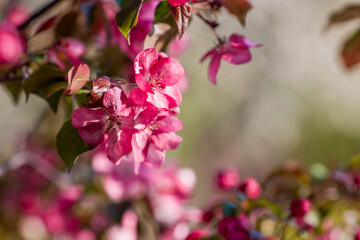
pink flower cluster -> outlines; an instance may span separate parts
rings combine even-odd
[[[132,154],[122,160],[119,167],[111,163],[104,152],[99,152],[94,155],[92,163],[93,168],[100,178],[104,191],[111,200],[119,203],[125,199],[135,202],[142,199],[146,198],[154,218],[160,225],[164,226],[158,239],[165,240],[177,240],[184,239],[189,231],[188,223],[194,223],[199,222],[201,218],[201,214],[200,209],[185,207],[186,201],[190,198],[196,181],[196,177],[193,171],[189,168],[181,168],[174,164],[167,165],[160,169],[154,170],[150,169],[143,165],[140,168],[138,174],[134,174],[134,162]],[[122,224],[124,225],[111,232],[118,237],[113,239],[138,239],[136,238],[125,238],[129,233],[129,236],[137,236],[136,228],[130,227],[123,228],[128,224]]]
[[[88,145],[93,146],[104,144],[106,155],[117,165],[125,155],[133,151],[133,157],[138,166],[144,164],[151,168],[160,167],[165,158],[165,151],[176,148],[183,139],[174,133],[182,129],[182,121],[174,116],[179,112],[177,107],[182,101],[181,91],[176,84],[184,77],[184,71],[181,65],[177,60],[162,53],[158,53],[155,49],[145,49],[137,55],[134,63],[135,79],[137,86],[129,91],[123,85],[130,85],[125,83],[121,84],[106,77],[100,78],[94,81],[91,97],[93,101],[88,108],[78,108],[73,112],[72,125],[78,129],[80,135]]]

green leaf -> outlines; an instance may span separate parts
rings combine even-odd
[[[261,199],[260,200],[259,199],[257,203],[258,205],[259,206],[266,207],[270,208],[275,215],[279,218],[281,218],[282,210],[279,206],[273,203],[266,201],[268,200]]]
[[[77,129],[71,124],[71,119],[68,119],[64,124],[57,135],[57,139],[56,144],[57,150],[62,159],[70,171],[77,159],[79,155],[83,153],[93,149],[93,147],[88,146],[84,141],[79,134]]]
[[[28,100],[30,94],[32,93],[37,95],[45,99],[49,104],[52,110],[56,113],[58,104],[62,95],[63,90],[67,83],[65,80],[66,73],[58,68],[52,65],[46,64],[48,65],[43,65],[32,74],[24,83],[23,87],[26,95],[26,99]]]
[[[12,96],[15,103],[18,103],[22,89],[22,80],[13,80],[9,81],[4,81],[3,85],[8,91],[11,95]]]
[[[161,22],[167,22],[169,18],[171,15],[170,5],[169,5],[168,1],[161,1],[157,6],[155,10],[155,14],[153,24],[155,24]]]
[[[237,206],[233,203],[229,202],[225,202],[227,203],[224,203],[222,207],[224,217],[225,216],[235,216],[236,214]]]
[[[143,1],[141,0],[132,0],[128,6],[123,9],[116,15],[116,19],[118,27],[120,31],[128,41],[129,43],[130,41],[129,35],[132,28],[136,26],[138,18],[139,12],[141,8]]]

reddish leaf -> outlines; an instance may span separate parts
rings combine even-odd
[[[52,17],[48,19],[43,23],[40,26],[36,31],[36,34],[46,30],[52,27],[56,22],[58,18],[58,16],[53,16],[55,17]]]
[[[171,6],[171,11],[175,21],[178,27],[178,32],[179,38],[180,40],[185,31],[188,25],[191,15],[191,8],[189,4],[187,2],[186,4],[176,7]]]
[[[342,57],[345,64],[347,68],[350,68],[356,64],[360,63],[360,29],[354,33],[350,39],[346,41],[345,45],[343,46],[342,53]]]
[[[80,90],[90,79],[90,70],[87,64],[81,64],[73,67],[69,70],[68,75],[68,86],[66,90],[65,89],[64,94],[72,94]]]
[[[245,23],[246,16],[248,12],[252,7],[252,5],[247,1],[249,0],[226,0],[224,1],[224,5],[228,10],[228,11],[237,17],[240,22],[244,27]]]
[[[360,5],[350,5],[334,13],[330,16],[329,22],[327,26],[327,28],[331,27],[333,25],[347,21],[357,18],[360,18]]]

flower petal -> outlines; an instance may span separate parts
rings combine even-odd
[[[170,86],[178,83],[184,75],[184,70],[182,66],[175,58],[171,57],[165,57],[167,58],[163,58],[156,62],[152,67],[150,71],[151,77],[151,79],[156,79],[161,86]]]
[[[148,167],[152,169],[159,168],[162,164],[165,159],[165,152],[164,150],[160,150],[155,147],[154,144],[150,144],[148,149],[146,158],[144,162],[144,164]]]
[[[106,123],[107,118],[106,111],[102,109],[98,109],[78,108],[73,112],[72,123],[73,126],[78,129],[79,133],[87,145],[94,146],[99,144],[103,141],[106,128],[107,124]]]
[[[150,86],[148,81],[150,76],[150,70],[154,63],[155,64],[158,59],[158,54],[156,49],[152,48],[148,48],[139,53],[136,57],[134,63],[135,76],[135,80],[140,89],[144,91],[151,91]]]
[[[116,164],[119,164],[123,156],[131,151],[131,137],[132,137],[131,133],[113,128],[109,131],[108,137],[105,143],[105,150],[107,155],[110,160]]]
[[[151,136],[151,140],[156,147],[157,148],[163,150],[171,150],[176,149],[182,140],[182,137],[179,136],[172,132],[170,133],[162,133],[154,135]]]
[[[110,89],[104,94],[103,103],[104,107],[107,108],[108,111],[110,115],[119,115],[122,110],[126,108],[126,97],[124,93],[120,88],[116,87]]]
[[[211,60],[210,63],[208,71],[208,76],[210,81],[214,84],[218,83],[217,82],[217,73],[219,69],[221,60],[221,54],[217,54],[213,55]]]

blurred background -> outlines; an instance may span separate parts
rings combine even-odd
[[[194,18],[188,29],[191,40],[191,46],[187,53],[180,59],[190,79],[190,88],[183,98],[180,117],[183,121],[184,129],[180,133],[184,140],[176,151],[168,152],[168,161],[175,159],[183,165],[193,167],[198,177],[198,183],[195,198],[197,202],[208,197],[211,190],[208,186],[214,170],[224,166],[234,166],[238,168],[242,177],[254,176],[261,180],[266,174],[289,159],[296,159],[306,166],[318,162],[329,164],[336,162],[345,163],[360,150],[360,67],[348,71],[343,67],[339,56],[342,43],[358,27],[358,22],[348,22],[325,31],[329,16],[333,12],[355,1],[337,0],[299,0],[295,1],[283,0],[252,0],[253,8],[247,16],[247,24],[245,30],[236,19],[227,14],[219,14],[220,25],[219,33],[227,37],[232,33],[242,34],[254,42],[262,44],[260,48],[252,49],[253,59],[250,63],[238,66],[231,65],[223,61],[218,76],[218,86],[212,85],[207,78],[208,62],[199,63],[201,56],[216,44],[216,39],[208,28],[198,19]],[[39,117],[48,107],[47,103],[33,94],[27,103],[23,95],[19,105],[15,106],[7,92],[1,87],[0,94],[0,107],[2,111],[0,121],[0,158],[6,160],[16,152],[16,139],[22,134],[33,129]],[[64,118],[61,112],[56,115],[48,112],[51,116],[51,126],[38,130],[45,132],[54,142],[56,133],[60,128]],[[25,3],[34,8],[47,1],[40,0],[26,0]],[[80,170],[75,166],[73,175]]]

